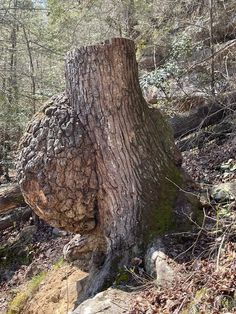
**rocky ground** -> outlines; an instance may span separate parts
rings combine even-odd
[[[160,288],[155,282],[148,280],[144,270],[132,275],[139,284],[141,283],[140,289],[130,296],[116,295],[118,305],[114,306],[115,301],[108,305],[104,311],[100,309],[102,313],[108,313],[112,310],[118,313],[163,313],[236,313],[235,293],[236,273],[235,217],[236,213],[235,204],[236,186],[236,143],[234,136],[219,145],[214,142],[207,144],[203,148],[189,151],[183,153],[183,166],[204,192],[202,197],[204,218],[203,224],[196,227],[195,232],[169,235],[162,239],[165,249],[165,253],[171,261],[170,265],[179,276],[170,286]],[[27,222],[0,232],[0,262],[1,266],[0,275],[0,313],[5,313],[10,303],[12,309],[7,313],[32,313],[36,314],[47,313],[65,313],[76,299],[76,293],[75,282],[84,277],[83,273],[62,261],[62,251],[65,244],[70,241],[73,235],[48,226],[43,222],[38,222],[32,218]],[[27,284],[42,275],[39,293],[30,293],[24,300],[23,311],[19,304],[15,305],[10,302],[16,296],[19,291],[27,290]],[[103,295],[100,300],[105,302],[102,306],[106,305],[107,297]],[[128,298],[124,308],[123,299]],[[95,301],[101,308],[101,302]],[[215,184],[220,187],[212,189]]]

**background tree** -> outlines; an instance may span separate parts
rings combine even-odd
[[[234,1],[214,1],[212,8],[212,37],[209,32],[209,0],[162,1],[158,0],[143,1],[139,0],[124,0],[120,1],[106,0],[79,1],[45,0],[38,1],[22,0],[2,0],[0,4],[0,29],[1,33],[0,44],[1,55],[0,72],[0,106],[1,150],[7,151],[6,145],[14,151],[27,121],[46,99],[64,89],[63,72],[64,66],[63,62],[65,53],[72,48],[113,37],[127,37],[135,40],[137,57],[140,62],[140,81],[147,98],[154,94],[154,102],[173,104],[175,99],[194,95],[209,96],[212,92],[212,77],[214,77],[214,84],[215,94],[235,90],[235,62],[233,58],[234,52],[235,26],[233,22]],[[210,37],[214,41],[210,45]],[[214,63],[214,70],[210,65]]]

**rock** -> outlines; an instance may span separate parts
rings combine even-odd
[[[234,199],[233,195],[227,191],[225,190],[220,190],[220,189],[216,191],[212,196],[214,200],[218,203],[226,202],[229,201],[233,201]]]
[[[236,180],[233,181],[225,183],[223,183],[213,186],[213,187],[210,194],[212,198],[215,202],[220,203],[233,202],[236,198]]]
[[[156,276],[155,261],[155,253],[158,252],[165,252],[165,248],[163,243],[162,243],[161,239],[157,239],[155,242],[150,245],[145,256],[144,265],[145,263],[145,269],[148,274],[152,277],[154,278]]]
[[[74,237],[64,246],[63,251],[63,256],[66,261],[72,263],[78,267],[82,270],[87,271],[89,270],[89,263],[91,259],[92,255],[92,249],[89,244],[90,244],[86,236],[82,236],[78,234]]]
[[[28,243],[32,241],[32,237],[36,234],[37,230],[37,227],[34,225],[29,225],[31,226],[27,226],[22,229],[19,235],[19,236],[18,240],[21,241],[27,242]]]
[[[99,313],[108,314],[119,314],[128,313],[129,305],[134,297],[134,293],[131,293],[116,289],[109,288],[109,289],[97,294],[94,298],[89,299],[85,301],[77,307],[74,311],[70,312],[70,314],[95,314]]]
[[[165,249],[164,245],[161,240],[162,239],[157,239],[149,248],[147,251],[145,258],[145,267],[148,274],[153,277],[155,282],[157,286],[161,286],[162,287],[167,286],[173,282],[174,281],[178,279],[178,276],[176,272],[176,268],[178,268],[177,263],[176,263],[170,258],[165,254]]]
[[[58,237],[62,237],[67,235],[67,232],[58,228],[54,227],[56,228],[53,228],[52,233],[54,236]]]
[[[33,226],[26,226],[17,234],[15,238],[10,238],[6,244],[1,247],[0,248],[0,262],[3,262],[3,266],[5,264],[9,268],[13,267],[13,268],[22,264],[27,265],[31,262],[31,258],[32,258],[30,245],[32,242],[34,236],[35,236],[37,229],[37,227]]]
[[[32,242],[33,238],[37,231],[37,227],[33,225],[32,226],[28,226],[24,227],[14,240],[9,246],[11,250],[19,248],[23,248],[28,245],[28,244]]]
[[[155,260],[155,262],[156,278],[155,282],[157,286],[165,286],[169,285],[174,281],[177,279],[176,271],[170,265],[170,258],[164,253],[160,251],[158,252],[154,252],[153,257]]]

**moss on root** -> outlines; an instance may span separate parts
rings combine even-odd
[[[194,225],[193,221],[199,225],[201,225],[203,220],[203,212],[201,209],[201,205],[197,196],[192,193],[188,193],[184,192],[185,188],[187,189],[185,179],[185,174],[177,167],[174,165],[165,171],[160,183],[160,187],[158,191],[159,195],[159,201],[154,208],[150,208],[145,218],[144,216],[147,228],[144,240],[144,243],[149,243],[155,238],[171,231],[174,232],[180,232],[190,230],[192,229]]]
[[[154,209],[150,209],[149,214],[145,218],[148,229],[145,235],[144,243],[148,243],[156,237],[176,228],[173,211],[178,191],[178,187],[176,186],[181,186],[183,181],[181,173],[174,165],[173,168],[168,170],[161,180],[160,188],[159,193],[159,202]]]
[[[123,268],[124,269],[119,269],[114,282],[114,285],[118,286],[122,285],[126,285],[129,281],[131,278],[131,274],[127,269]]]

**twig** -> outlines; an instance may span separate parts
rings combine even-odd
[[[183,189],[178,185],[177,184],[167,177],[164,178],[166,179],[174,185],[181,191],[185,193],[190,194],[197,197],[199,200],[199,194],[195,194],[195,193],[188,191],[187,191]]]
[[[220,270],[219,269],[219,263],[221,251],[225,238],[225,232],[222,237],[222,238],[218,251],[216,263],[216,271]]]

